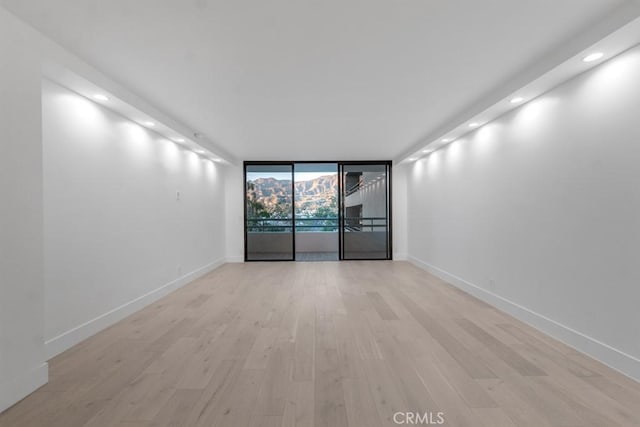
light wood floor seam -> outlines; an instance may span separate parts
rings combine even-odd
[[[229,263],[50,360],[50,382],[0,415],[0,427],[150,426],[228,426],[232,427],[353,426],[369,427],[407,425],[418,415],[434,423],[442,416],[447,426],[640,426],[640,384],[579,353],[431,275],[405,262]]]

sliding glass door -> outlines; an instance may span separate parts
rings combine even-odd
[[[280,164],[267,163],[263,164],[245,164],[245,261],[261,261],[265,260],[282,261],[293,261],[295,257],[295,223],[294,200],[294,170],[293,163],[284,163]]]
[[[391,203],[391,162],[244,162],[245,261],[290,261],[299,260],[310,261],[349,260],[392,260]]]
[[[338,247],[338,165],[334,162],[323,163],[295,162],[295,205],[296,231],[295,235],[296,261],[335,261],[339,260]]]
[[[392,255],[391,240],[391,214],[390,193],[391,185],[390,178],[391,166],[390,162],[341,162],[339,166],[340,188],[340,259],[346,260],[383,259],[391,259]]]

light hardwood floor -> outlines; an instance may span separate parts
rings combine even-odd
[[[236,426],[371,426],[394,425],[393,414],[433,412],[433,422],[441,410],[449,426],[640,426],[640,385],[410,265],[402,262],[230,263],[109,328],[50,361],[50,383],[0,415],[0,426]]]

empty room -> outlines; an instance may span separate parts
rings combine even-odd
[[[640,0],[0,0],[0,427],[233,427],[532,426],[640,426]]]

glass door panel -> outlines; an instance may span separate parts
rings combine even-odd
[[[295,229],[293,164],[249,164],[245,163],[245,260],[250,261],[278,260],[289,261],[295,260],[295,244],[294,237]]]
[[[295,162],[295,207],[296,229],[295,237],[296,245],[296,260],[307,261],[335,261],[339,260],[338,249],[338,195],[338,163],[325,163]]]
[[[348,260],[369,259],[391,259],[390,200],[390,170],[391,166],[389,162],[371,163],[349,162],[342,162],[339,170],[341,191],[340,204],[340,259]]]

